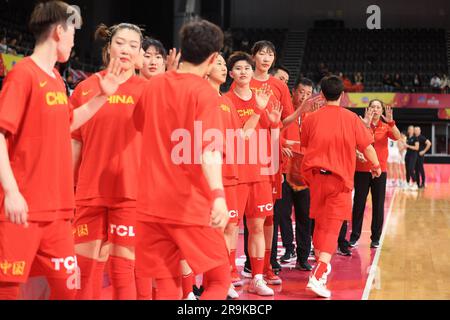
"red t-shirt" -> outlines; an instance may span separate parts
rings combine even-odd
[[[384,122],[379,121],[377,126],[371,125],[370,131],[374,138],[374,147],[376,151],[381,168],[382,172],[387,172],[387,161],[389,153],[388,150],[388,138],[396,140],[392,132],[392,128]],[[368,161],[363,163],[357,160],[356,165],[356,171],[363,172],[371,172],[372,164]],[[358,151],[362,152],[365,150],[360,150]]]
[[[141,151],[141,134],[137,132],[132,118],[135,106],[141,95],[143,86],[148,81],[138,76],[134,76],[119,86],[116,93],[108,98],[108,102],[97,112],[95,116],[79,129],[72,134],[72,138],[82,142],[81,162],[78,175],[76,194],[77,205],[111,206],[126,199],[135,201],[137,197],[137,182]],[[86,103],[100,92],[98,76],[93,75],[78,85],[71,98],[72,105],[76,108]]]
[[[239,183],[238,178],[238,165],[235,157],[237,144],[237,139],[231,131],[236,132],[242,128],[242,124],[232,101],[225,95],[221,95],[219,99],[220,105],[220,114],[222,117],[224,123],[223,126],[226,131],[224,133],[225,142],[224,153],[224,163],[222,168],[223,182],[224,186],[230,186],[235,185]],[[231,150],[226,150],[227,146],[229,146]],[[231,139],[233,141],[228,141]]]
[[[73,217],[74,202],[70,130],[72,111],[66,92],[66,88],[63,81],[57,70],[53,70],[56,78],[52,77],[38,67],[32,59],[28,57],[17,63],[5,79],[0,95],[0,128],[7,132],[9,158],[14,175],[21,192],[28,204],[30,221],[51,221],[56,219]],[[5,220],[4,209],[4,194],[0,186],[0,220]]]
[[[253,134],[248,140],[240,139],[236,149],[239,166],[239,183],[251,183],[255,182],[268,181],[272,180],[272,176],[261,173],[267,171],[270,166],[272,160],[271,153],[271,141],[268,118],[263,114],[262,114]],[[251,100],[245,101],[235,94],[233,90],[231,90],[225,95],[231,100],[234,105],[243,126],[255,112],[256,102],[254,95],[253,94]]]
[[[199,159],[204,149],[213,150],[224,147],[219,144],[216,149],[207,147],[216,139],[202,139],[202,134],[210,129],[223,132],[223,120],[217,115],[220,111],[220,103],[218,94],[207,81],[196,75],[179,73],[175,71],[171,71],[162,75],[154,77],[145,85],[142,96],[135,109],[134,116],[135,125],[142,133],[143,140],[137,204],[138,219],[163,223],[209,226],[212,197],[211,191],[204,176]]]
[[[261,89],[264,84],[269,85],[276,100],[280,101],[283,110],[281,118],[282,121],[292,114],[294,110],[292,99],[288,86],[282,81],[272,76],[271,75],[267,81],[260,81],[253,78],[250,84],[252,90],[256,90]],[[294,123],[282,130],[281,139],[283,140],[300,141],[299,126]],[[283,154],[282,159],[282,172],[286,173],[287,168],[286,165],[288,160]],[[300,151],[298,145],[295,145],[290,148],[296,152]]]
[[[354,174],[356,166],[356,149],[360,150],[364,150],[373,142],[373,138],[369,131],[356,114],[348,110],[338,106],[326,106],[309,115],[302,124],[301,141],[302,148],[305,147],[305,153],[302,165],[302,174],[307,182],[311,181],[312,169],[324,169],[330,171],[339,176],[340,176],[349,190],[353,190],[354,180]]]

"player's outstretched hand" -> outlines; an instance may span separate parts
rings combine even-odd
[[[393,110],[392,106],[388,105],[386,105],[385,112],[386,112],[386,116],[382,115],[383,120],[388,123],[390,123],[394,121],[393,114]]]
[[[266,112],[269,120],[273,125],[277,125],[280,122],[282,114],[283,108],[281,105],[280,101],[276,101],[272,102],[272,110],[269,112],[266,108]]]
[[[8,220],[14,224],[23,225],[28,228],[28,206],[26,201],[22,195],[19,191],[12,191],[14,192],[9,192],[5,194],[4,203],[6,216]]]
[[[106,73],[103,77],[97,73],[97,75],[100,79],[100,87],[103,95],[110,96],[116,92],[120,85],[121,77],[124,72],[122,65],[119,59],[115,58],[110,60]]]
[[[371,108],[366,108],[365,111],[365,115],[363,119],[360,115],[360,117],[361,119],[366,126],[366,127],[370,127],[371,125],[374,114],[374,110]]]
[[[179,66],[179,62],[181,57],[181,51],[177,53],[177,49],[176,48],[172,48],[174,49],[169,50],[169,53],[167,57],[167,64],[166,62],[167,67],[167,71],[177,70]]]
[[[211,221],[210,223],[211,227],[219,229],[224,229],[228,223],[229,217],[228,209],[227,206],[226,202],[224,198],[217,198],[213,203],[213,205],[211,213]]]
[[[270,99],[271,93],[271,89],[269,85],[267,84],[263,84],[263,86],[258,90],[256,90],[255,94],[255,98],[257,106],[258,109],[262,110],[266,109],[267,106]]]

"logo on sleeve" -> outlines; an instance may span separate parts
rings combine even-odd
[[[87,91],[82,91],[82,96],[86,96],[90,94],[92,91],[93,90],[89,90]]]

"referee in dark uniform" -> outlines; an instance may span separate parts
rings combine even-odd
[[[418,156],[419,147],[419,143],[418,138],[414,135],[414,126],[409,126],[407,134],[407,141],[406,146],[407,150],[405,158],[406,174],[406,179],[408,184],[410,188],[414,188],[414,183],[416,179],[416,175],[415,173]]]
[[[417,160],[415,169],[416,175],[415,174],[417,184],[419,189],[421,189],[425,187],[425,182],[426,180],[424,166],[424,158],[426,153],[428,152],[432,145],[431,141],[421,134],[421,128],[417,126],[417,127],[414,128],[414,134],[417,138],[419,143],[419,147]]]

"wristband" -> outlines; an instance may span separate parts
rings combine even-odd
[[[277,123],[272,123],[270,129],[279,129],[280,127],[279,123],[281,123],[279,122]]]
[[[266,109],[262,109],[262,110],[257,107],[255,108],[254,109],[254,113],[257,115],[261,115],[264,111]]]
[[[219,198],[221,198],[225,199],[225,193],[223,189],[214,189],[216,190],[212,190],[212,201],[214,201]]]
[[[389,122],[387,123],[389,127],[390,126],[392,129],[396,124],[396,122],[394,121]]]
[[[377,171],[378,169],[382,169],[381,168],[380,164],[376,166],[373,166],[371,170],[373,171]]]

